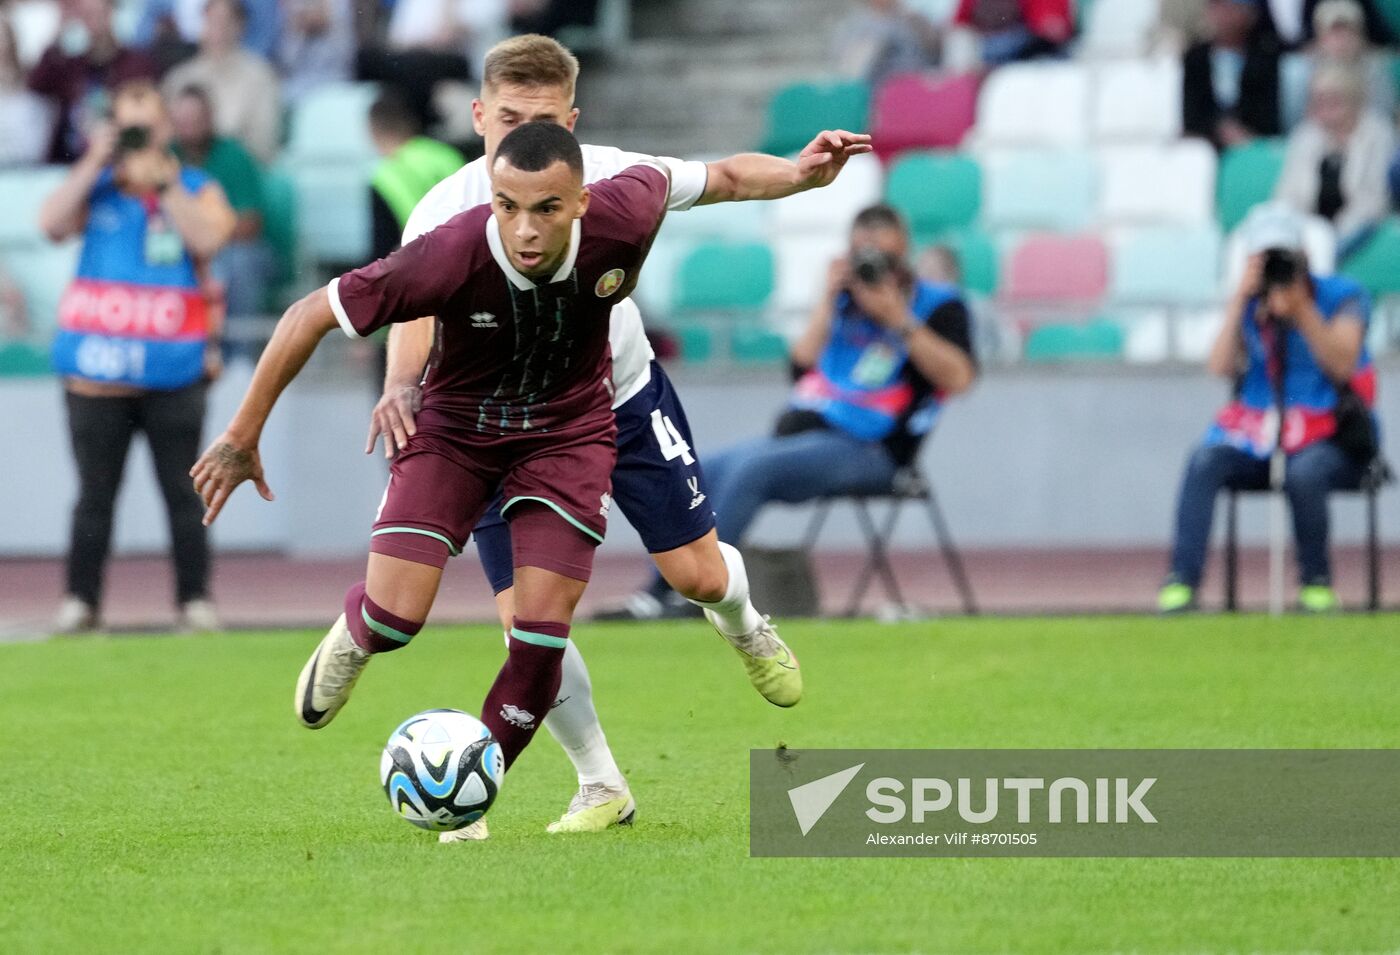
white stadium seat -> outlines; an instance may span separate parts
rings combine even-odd
[[[992,73],[985,82],[979,98],[977,125],[973,134],[975,144],[980,148],[1023,147],[1076,147],[1089,141],[1089,115],[1090,69],[1077,63],[1030,63],[1006,66]]]
[[[1222,247],[1223,243],[1217,226],[1213,223],[1195,226],[1164,226],[1124,230],[1112,238],[1111,299],[1119,305],[1189,307],[1206,305],[1215,301],[1218,294]]]
[[[1090,6],[1079,47],[1079,54],[1092,58],[1129,57],[1141,56],[1147,49],[1151,33],[1160,17],[1160,0],[1100,0]]]
[[[1202,141],[1187,140],[1164,146],[1124,146],[1103,148],[1099,153],[1101,184],[1099,195],[1099,215],[1108,224],[1203,224],[1214,220],[1217,155]]]
[[[0,170],[0,209],[5,210],[0,217],[0,246],[26,245],[47,241],[40,232],[38,222],[39,210],[44,200],[67,176],[69,168],[62,165]]]
[[[1304,244],[1311,272],[1318,275],[1332,275],[1336,270],[1336,232],[1328,221],[1316,216],[1306,218],[1304,233]],[[1243,274],[1246,257],[1240,232],[1238,228],[1227,240],[1225,251],[1221,295],[1226,298],[1237,288]]]
[[[290,133],[285,156],[293,161],[316,160],[375,159],[376,155],[368,130],[368,111],[377,94],[377,85],[369,83],[328,83],[311,91],[300,101],[292,112]]]
[[[1092,106],[1093,134],[1097,141],[1171,142],[1181,135],[1182,68],[1179,60],[1172,58],[1107,62],[1096,66]]]
[[[841,229],[801,236],[790,234],[779,236],[774,243],[776,278],[775,296],[770,303],[781,313],[806,313],[824,293],[828,263],[846,253],[847,243],[845,230]]]
[[[883,192],[883,166],[874,155],[864,155],[851,158],[838,178],[827,187],[798,194],[772,203],[772,226],[778,235],[803,233],[813,230],[836,230],[842,233],[859,211],[881,200]],[[766,205],[759,203],[743,203],[751,206]]]

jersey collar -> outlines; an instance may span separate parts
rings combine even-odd
[[[493,213],[487,220],[485,229],[488,246],[494,260],[516,288],[523,291],[537,288],[536,283],[519,272],[511,262],[500,237],[498,221]],[[572,224],[569,250],[559,268],[551,278],[549,284],[563,281],[574,269],[580,244],[581,228],[580,219],[575,219]]]

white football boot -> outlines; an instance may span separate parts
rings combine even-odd
[[[439,843],[448,844],[457,842],[484,841],[489,838],[489,834],[486,821],[484,817],[460,829],[441,832],[438,837]]]
[[[727,635],[719,625],[718,616],[706,609],[705,615],[719,634],[736,649],[744,663],[752,684],[769,703],[782,707],[792,707],[801,700],[803,692],[803,682],[797,657],[777,634],[767,615],[753,631],[736,637]]]
[[[565,833],[600,832],[615,825],[626,826],[635,822],[636,804],[627,786],[624,782],[621,786],[610,786],[606,784],[583,784],[570,802],[568,809],[561,818],[547,826],[547,832],[554,834]]]
[[[348,627],[345,615],[341,614],[314,652],[301,672],[297,683],[294,701],[294,710],[299,721],[309,729],[318,729],[328,724],[346,703],[355,683],[370,659],[370,655],[355,643]]]
[[[56,635],[70,635],[94,631],[100,628],[100,619],[96,608],[77,597],[69,595],[63,599],[52,625],[52,633]]]

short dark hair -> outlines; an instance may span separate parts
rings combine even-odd
[[[397,87],[385,87],[371,105],[368,116],[371,129],[390,135],[400,135],[407,138],[419,135],[422,131],[422,122],[411,106],[405,93]]]
[[[907,225],[901,213],[890,205],[881,203],[864,208],[856,216],[852,224],[852,229],[893,229],[907,234]]]
[[[552,122],[529,122],[518,127],[505,136],[497,147],[496,160],[504,159],[516,168],[526,172],[539,172],[560,161],[565,162],[574,173],[583,177],[583,159],[580,146],[573,134],[563,126]]]

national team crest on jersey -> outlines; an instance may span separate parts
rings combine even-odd
[[[600,277],[595,286],[595,295],[600,298],[608,298],[622,286],[626,273],[621,268],[614,268],[605,273]]]

